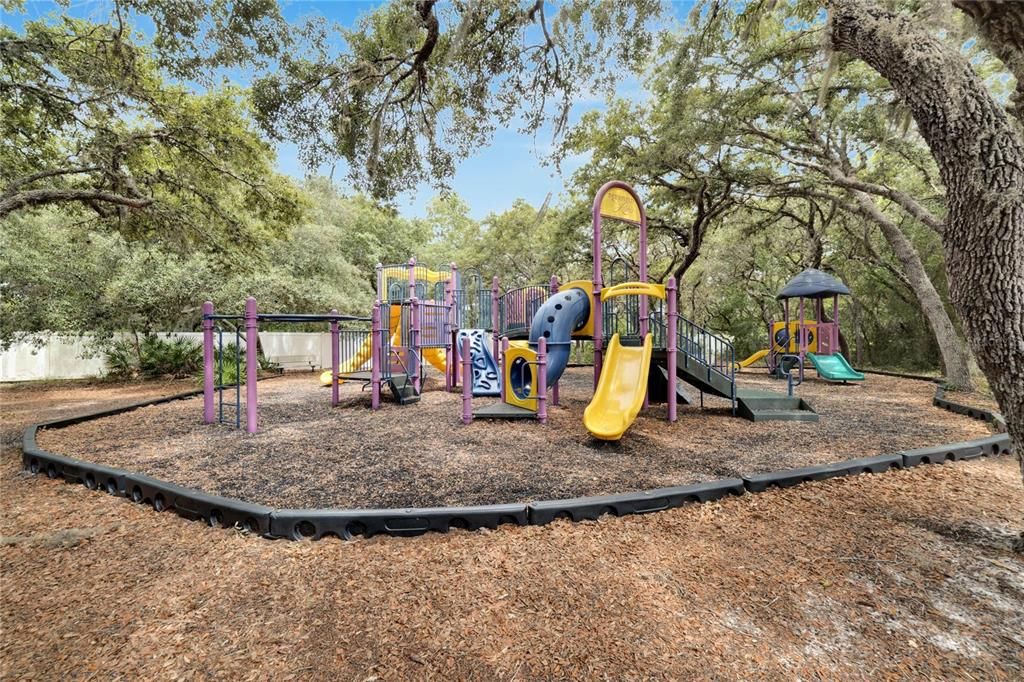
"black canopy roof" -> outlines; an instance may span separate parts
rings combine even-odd
[[[800,273],[791,279],[779,292],[777,296],[779,300],[793,297],[816,298],[824,298],[839,294],[850,294],[850,290],[840,281],[827,273],[811,268]]]

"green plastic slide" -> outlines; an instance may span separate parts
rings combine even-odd
[[[842,354],[838,353],[830,355],[818,355],[811,353],[806,354],[817,371],[820,377],[828,381],[864,381],[864,374],[853,369]]]

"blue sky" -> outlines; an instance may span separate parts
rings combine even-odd
[[[584,159],[571,159],[562,164],[561,173],[552,165],[545,165],[543,156],[552,143],[551,129],[543,129],[535,136],[523,135],[513,128],[497,130],[490,144],[460,164],[450,187],[470,205],[472,217],[480,219],[490,213],[507,209],[517,197],[539,206],[550,191],[557,200],[572,172]],[[293,0],[282,3],[285,16],[291,21],[318,14],[329,21],[351,27],[358,17],[380,4],[379,0]],[[397,197],[396,208],[409,217],[424,215],[427,203],[437,194],[437,190],[429,185],[422,185]],[[278,147],[278,166],[282,172],[297,178],[303,178],[308,171],[299,161],[296,147],[290,143]],[[71,15],[97,18],[109,16],[110,0],[72,0],[67,12]],[[28,0],[23,16],[4,14],[4,23],[18,27],[24,17],[33,18],[60,10],[56,3],[39,0]],[[633,98],[646,96],[639,82],[633,77],[620,82],[617,95]],[[588,111],[604,109],[604,103],[596,98],[577,103],[572,109],[570,123]],[[693,5],[692,0],[680,0],[671,4],[676,17],[684,18]],[[339,162],[333,175],[337,181],[344,182],[346,168]],[[245,84],[245,74],[235,72],[241,84]],[[329,165],[321,171],[329,172]]]

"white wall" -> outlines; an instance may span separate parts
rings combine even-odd
[[[80,338],[64,338],[52,336],[39,349],[30,344],[17,344],[0,352],[0,382],[94,377],[104,374],[105,363],[102,357],[82,358],[91,340],[88,336]],[[260,339],[267,357],[272,361],[284,356],[312,356],[317,368],[330,364],[330,334],[326,332],[318,333],[284,332],[260,332]],[[160,336],[185,337],[201,342],[202,334],[198,332],[176,332]],[[234,334],[225,334],[224,343],[234,342]],[[298,369],[299,364],[287,366]]]

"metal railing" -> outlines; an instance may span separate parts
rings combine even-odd
[[[359,326],[355,324],[348,324],[344,327],[339,327],[338,336],[339,354],[340,362],[338,372],[344,379],[344,375],[370,371],[372,367],[372,331],[365,323]]]
[[[515,336],[528,334],[534,317],[539,309],[550,294],[550,285],[530,285],[506,291],[499,299],[499,313],[500,319],[499,334],[505,336]]]
[[[446,304],[428,302],[417,305],[419,334],[416,345],[420,348],[443,348],[447,347],[450,334],[449,309]]]
[[[678,350],[707,367],[709,372],[715,373],[731,382],[735,382],[735,351],[732,343],[680,315],[677,325],[677,340]]]

